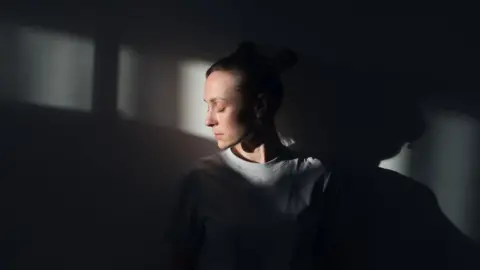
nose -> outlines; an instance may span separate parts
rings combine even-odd
[[[215,118],[210,111],[209,113],[208,111],[205,121],[205,125],[209,127],[213,127],[213,126],[217,125],[217,122]]]

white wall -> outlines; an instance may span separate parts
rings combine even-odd
[[[478,207],[480,186],[479,181],[479,141],[480,123],[471,117],[452,111],[430,108],[426,112],[426,116],[428,129],[424,137],[414,144],[413,150],[404,147],[398,155],[381,163],[380,167],[391,169],[416,179],[430,187],[437,196],[440,206],[453,223],[465,233],[478,239],[479,235],[478,221],[480,217],[480,208]]]
[[[36,27],[19,26],[3,24],[0,28],[0,69],[1,81],[0,98],[7,99],[14,99],[36,104],[67,109],[87,111],[91,109],[93,81],[93,75],[94,47],[92,39]]]

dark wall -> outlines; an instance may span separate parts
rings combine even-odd
[[[2,195],[10,209],[14,209],[15,219],[11,220],[16,227],[11,232],[16,244],[16,269],[27,269],[47,265],[54,269],[65,269],[88,268],[99,269],[110,268],[129,269],[142,264],[148,259],[159,259],[162,252],[162,233],[169,218],[169,211],[176,188],[175,182],[188,165],[203,154],[211,151],[211,143],[173,129],[156,127],[127,121],[109,122],[98,121],[91,114],[37,107],[31,105],[17,104],[13,106],[3,106],[1,110],[2,128]],[[146,256],[155,254],[152,258]]]

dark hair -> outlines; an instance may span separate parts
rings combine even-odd
[[[281,104],[283,97],[283,85],[281,81],[281,74],[286,70],[294,66],[297,61],[297,56],[291,49],[285,49],[279,52],[273,57],[267,57],[259,53],[255,44],[249,42],[245,42],[240,44],[237,50],[228,56],[221,59],[214,63],[206,72],[206,77],[210,76],[210,74],[216,71],[229,71],[240,77],[240,81],[237,88],[244,93],[252,97],[256,97],[260,94],[265,94],[269,100],[269,112],[272,116],[277,111]]]

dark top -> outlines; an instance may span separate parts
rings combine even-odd
[[[273,269],[277,270],[288,269],[312,269],[312,257],[313,245],[319,226],[321,196],[323,192],[323,181],[316,181],[313,187],[311,198],[299,212],[285,212],[272,197],[275,186],[257,186],[248,181],[234,171],[216,156],[210,159],[204,159],[185,179],[185,185],[180,197],[181,205],[176,211],[176,221],[170,236],[173,242],[175,255],[181,255],[177,259],[182,265],[181,269],[223,270],[234,269]],[[295,158],[282,166],[286,169],[284,179],[289,179],[296,183],[301,183],[299,177],[309,177],[309,169],[299,169],[304,166],[303,159]],[[298,205],[296,199],[288,199],[287,203]],[[296,188],[287,188],[293,198]]]

